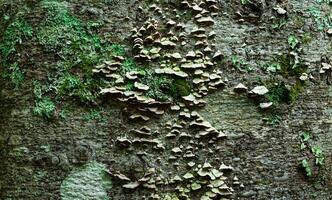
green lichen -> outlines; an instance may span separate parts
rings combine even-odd
[[[109,200],[107,190],[111,188],[111,182],[106,172],[105,166],[95,161],[91,161],[83,166],[73,170],[67,177],[63,182],[60,189],[61,199],[64,200],[84,199],[87,200]]]
[[[309,7],[308,11],[310,15],[314,18],[316,25],[317,29],[320,31],[322,31],[326,29],[332,28],[332,12],[330,11],[326,11],[320,4],[327,4],[331,2],[321,1],[322,2],[317,2],[318,4],[319,5],[316,5]]]

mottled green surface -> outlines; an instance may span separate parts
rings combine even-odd
[[[66,178],[62,183],[60,191],[62,200],[78,200],[82,199],[91,200],[109,200],[107,190],[111,189],[111,182],[106,172],[106,166],[95,161],[91,161],[81,167],[74,169]]]

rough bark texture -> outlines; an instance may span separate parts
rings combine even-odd
[[[319,73],[322,61],[328,63],[332,56],[332,47],[331,38],[326,32],[332,28],[332,22],[322,30],[317,29],[319,19],[311,15],[308,9],[313,6],[320,8],[323,13],[332,13],[329,3],[319,4],[313,0],[265,1],[253,0],[243,4],[236,0],[219,0],[218,4],[221,10],[214,19],[215,23],[212,29],[216,32],[215,49],[220,50],[225,58],[236,55],[254,69],[250,72],[241,72],[230,66],[229,62],[218,64],[218,68],[222,70],[224,78],[228,79],[226,86],[205,97],[207,105],[196,110],[217,129],[227,134],[227,138],[210,145],[197,145],[195,162],[200,165],[207,161],[218,167],[222,162],[233,167],[233,171],[227,175],[227,184],[234,189],[229,199],[332,199],[332,91],[329,73]],[[58,118],[49,120],[33,115],[34,99],[32,80],[44,73],[43,68],[33,67],[26,71],[26,79],[31,80],[18,89],[13,90],[5,80],[1,80],[0,109],[0,199],[10,200],[63,199],[107,199],[103,192],[107,192],[110,200],[147,199],[152,190],[141,188],[129,191],[122,188],[123,182],[112,178],[112,185],[106,180],[111,177],[101,169],[120,171],[133,180],[140,178],[147,168],[155,168],[158,174],[168,178],[176,175],[183,176],[188,170],[186,165],[190,160],[179,159],[175,161],[169,160],[172,148],[189,146],[189,140],[169,141],[163,137],[170,131],[164,127],[167,122],[178,118],[179,113],[168,111],[162,116],[144,123],[128,121],[126,110],[116,102],[105,102],[93,107],[75,103],[71,100],[59,103],[68,106],[66,119]],[[268,73],[259,67],[264,63],[269,63],[279,56],[288,54],[291,50],[287,41],[290,35],[295,35],[299,38],[305,33],[310,34],[310,42],[301,42],[296,52],[308,67],[306,73],[313,76],[306,82],[296,100],[288,104],[280,103],[274,112],[260,110],[255,100],[248,98],[246,94],[237,94],[232,89],[239,83],[243,83],[251,89],[257,84],[257,76],[266,81],[271,79],[294,83],[298,77],[283,77],[279,75]],[[112,42],[131,46],[130,35],[131,29],[144,23],[145,16],[139,12],[138,6],[148,6],[147,1],[127,1],[106,2],[100,1],[68,1],[71,12],[82,18],[101,19],[106,21],[99,33],[111,33],[108,39]],[[125,136],[132,137],[129,130],[145,125],[158,132],[154,137],[162,141],[167,150],[157,151],[148,145],[137,145],[126,149],[116,143],[118,137]],[[300,163],[305,158],[314,159],[311,150],[300,150],[302,132],[310,132],[310,146],[320,146],[326,159],[321,167],[312,164],[312,176],[308,178]],[[155,191],[163,199],[167,199],[163,195],[173,193],[175,185],[165,185]],[[33,41],[24,48],[32,44],[35,63],[47,62],[50,57],[38,57],[38,47]],[[99,119],[86,118],[96,108],[101,110]],[[278,5],[287,10],[287,15],[278,15],[274,8]],[[283,18],[289,22],[280,28],[271,28]],[[191,199],[199,199],[203,192],[192,191]],[[278,123],[270,123],[270,119],[275,115],[281,116]],[[84,184],[88,189],[71,187],[71,184]],[[38,21],[38,16],[29,16],[30,22]],[[91,193],[82,196],[82,192],[99,192],[95,196]],[[189,20],[186,26],[189,31],[193,25]],[[170,4],[179,2],[170,0],[163,2]],[[235,175],[241,184],[234,184]],[[91,177],[79,181],[80,176]],[[28,55],[23,49],[22,56]],[[206,144],[210,141],[201,140]],[[142,156],[139,152],[147,153]],[[92,190],[89,186],[97,188]]]

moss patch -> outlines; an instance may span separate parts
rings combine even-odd
[[[273,87],[269,88],[269,91],[266,96],[268,100],[268,101],[273,102],[274,105],[276,105],[280,103],[290,103],[291,101],[290,91],[287,88],[284,83],[282,83],[280,84],[274,85]]]
[[[34,113],[38,115],[38,116],[45,117],[49,119],[53,117],[55,112],[55,105],[51,99],[47,98],[44,98],[36,102],[36,105],[34,109]]]
[[[24,79],[24,73],[21,68],[20,58],[13,58],[14,53],[16,53],[18,45],[22,44],[26,40],[31,38],[33,33],[33,28],[22,18],[20,17],[16,19],[6,28],[0,43],[0,58],[1,62],[0,63],[3,73],[1,73],[2,78],[9,80],[13,85],[16,89],[20,86]],[[15,60],[15,62],[11,62],[11,60]]]
[[[101,24],[97,22],[85,22],[79,19],[70,13],[65,2],[51,1],[42,1],[40,4],[41,9],[43,10],[45,21],[41,23],[36,32],[37,39],[46,54],[56,55],[54,62],[45,66],[48,70],[48,80],[46,84],[57,97],[66,98],[71,97],[82,103],[88,103],[96,101],[98,89],[108,83],[104,79],[94,76],[92,72],[92,68],[103,60],[108,59],[115,55],[120,55],[124,54],[123,46],[111,44],[103,40],[101,37],[94,33],[94,29]]]
[[[7,64],[9,58],[12,53],[16,52],[16,46],[21,43],[24,42],[22,41],[31,37],[33,33],[33,30],[31,26],[22,18],[17,18],[8,26],[4,33],[3,40],[2,38],[2,42],[0,45],[0,49],[2,60],[3,60],[3,64]]]
[[[299,79],[291,89],[289,95],[290,101],[292,102],[296,101],[300,93],[303,91],[304,87],[304,83],[301,81]]]
[[[278,56],[277,60],[279,64],[281,69],[280,72],[283,76],[294,76],[298,77],[303,73],[306,71],[307,67],[300,61],[294,60],[296,59],[289,55],[283,55],[279,57]]]

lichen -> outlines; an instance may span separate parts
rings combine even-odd
[[[112,184],[105,171],[105,166],[95,161],[91,161],[83,166],[73,170],[62,183],[60,191],[62,200],[84,199],[89,200],[109,200],[107,189],[110,189]]]

